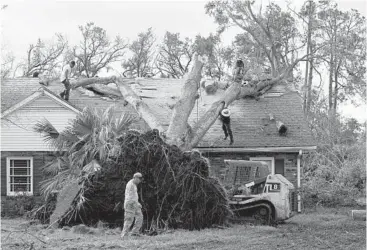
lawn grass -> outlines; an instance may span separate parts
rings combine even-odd
[[[236,225],[223,229],[216,228],[197,231],[190,231],[180,230],[172,231],[156,236],[147,236],[140,238],[128,238],[123,240],[119,238],[120,231],[109,229],[93,229],[93,234],[76,233],[72,230],[54,229],[45,229],[43,225],[31,225],[20,219],[3,219],[1,239],[2,243],[2,249],[32,249],[32,244],[34,249],[67,249],[71,250],[82,249],[158,249],[162,250],[205,249],[221,249],[225,250],[246,249],[321,249],[349,249],[353,250],[366,249],[366,225],[364,221],[353,221],[349,214],[351,209],[323,209],[319,209],[299,214],[277,227],[242,225]]]

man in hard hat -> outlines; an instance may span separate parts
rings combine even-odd
[[[124,217],[124,224],[122,232],[121,237],[127,236],[127,234],[135,218],[135,222],[131,232],[131,236],[140,236],[139,231],[142,225],[143,221],[142,207],[138,200],[137,185],[142,182],[142,173],[135,173],[132,179],[127,183],[125,191],[125,195],[124,208],[125,212]]]

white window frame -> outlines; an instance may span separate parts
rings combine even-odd
[[[7,196],[12,196],[25,195],[32,196],[33,194],[33,185],[34,181],[33,170],[33,157],[8,157],[6,158],[7,172]],[[29,192],[18,192],[10,191],[10,161],[12,160],[29,160],[30,162],[30,168],[31,184],[31,188]]]
[[[250,157],[250,161],[271,161],[271,174],[274,175],[275,173],[275,158],[273,157]]]

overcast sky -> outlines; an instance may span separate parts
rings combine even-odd
[[[81,37],[78,27],[92,21],[97,25],[107,30],[107,34],[111,37],[118,35],[131,41],[136,38],[137,34],[152,27],[158,38],[162,38],[166,31],[179,32],[182,37],[193,37],[198,34],[205,36],[215,32],[217,27],[212,18],[205,14],[204,6],[206,1],[137,1],[37,1],[33,0],[21,1],[11,0],[13,1],[2,1],[1,4],[8,4],[8,7],[0,12],[1,24],[1,41],[6,50],[12,51],[17,59],[24,58],[29,44],[36,42],[38,38],[47,40],[52,38],[56,32],[64,34],[71,45],[77,44]],[[336,0],[341,10],[356,9],[366,17],[366,0]],[[344,105],[341,107],[343,115],[354,117],[361,121],[365,121],[367,117],[365,105],[357,108],[351,105]],[[224,44],[229,45],[237,31],[232,30],[223,34],[222,40]],[[295,0],[290,3],[297,8],[301,5],[303,1]],[[287,5],[282,1],[274,1],[283,6]],[[270,2],[262,0],[262,4],[265,5]]]

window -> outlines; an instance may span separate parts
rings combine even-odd
[[[33,157],[7,157],[7,196],[22,195],[33,195]]]
[[[284,176],[284,164],[285,160],[283,159],[275,159],[275,174],[280,174]]]
[[[266,163],[267,164],[269,168],[269,172],[272,174],[276,173],[275,172],[275,170],[274,157],[250,157],[250,161],[261,161]]]

